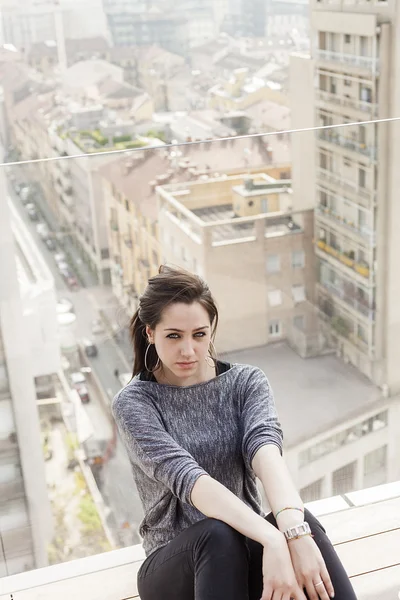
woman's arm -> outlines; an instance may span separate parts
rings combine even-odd
[[[277,446],[273,445],[264,445],[257,450],[252,463],[252,467],[255,473],[262,483],[265,493],[274,515],[283,508],[290,507],[294,507],[304,509],[303,503],[295,487],[288,469],[284,460]],[[304,517],[303,513],[297,510],[286,510],[278,515],[277,522],[281,532],[304,521]]]
[[[207,475],[199,477],[194,485],[191,495],[191,503],[201,512],[208,517],[218,519],[229,525],[242,534],[258,542],[264,546],[269,546],[283,537],[273,526],[258,515],[241,500],[223,485],[211,477]]]

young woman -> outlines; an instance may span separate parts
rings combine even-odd
[[[216,358],[213,342],[218,322],[218,311],[207,285],[197,276],[184,271],[161,267],[158,275],[150,279],[130,324],[134,351],[133,380],[114,398],[112,411],[129,455],[145,515],[140,527],[146,558],[138,573],[138,587],[141,600],[322,600],[356,600],[349,580],[321,524],[306,510],[292,482],[282,456],[282,434],[268,380],[261,370],[249,365],[229,364]],[[272,511],[267,517],[262,510],[255,477],[260,479]]]

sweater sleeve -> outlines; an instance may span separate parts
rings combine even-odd
[[[193,505],[190,498],[193,487],[199,477],[208,473],[200,467],[190,453],[185,450],[169,435],[164,426],[161,418],[151,401],[144,401],[143,394],[141,399],[136,398],[136,393],[125,387],[114,399],[112,406],[112,413],[125,446],[132,463],[140,468],[149,478],[162,484],[167,488],[181,501]]]
[[[263,371],[255,367],[251,369],[244,386],[242,403],[241,424],[243,434],[242,441],[242,453],[247,468],[251,469],[252,462],[255,455],[259,448],[265,445],[272,444],[277,445],[282,455],[283,437],[281,426],[279,422],[272,391],[266,376]]]

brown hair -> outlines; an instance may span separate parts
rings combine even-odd
[[[187,304],[200,303],[209,315],[211,327],[211,340],[214,340],[218,322],[218,309],[206,282],[198,276],[187,271],[162,265],[159,269],[159,273],[149,279],[147,287],[139,300],[139,307],[130,321],[130,334],[133,347],[134,357],[133,376],[145,370],[145,354],[148,344],[146,333],[146,324],[153,330],[161,320],[163,310],[172,303],[181,302]],[[155,368],[158,357],[154,345],[150,346],[147,356],[147,365],[150,371]]]

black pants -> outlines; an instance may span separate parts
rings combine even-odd
[[[177,536],[165,546],[154,552],[143,562],[138,574],[138,588],[141,600],[259,600],[262,594],[262,545],[244,536],[220,520],[207,518],[189,527]],[[304,518],[310,525],[315,540],[325,561],[335,592],[335,600],[357,600],[350,581],[322,525],[307,509]],[[273,525],[278,526],[271,512],[266,518]]]

